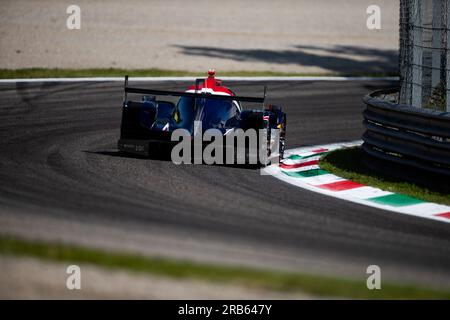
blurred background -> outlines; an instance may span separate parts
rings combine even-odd
[[[105,68],[142,69],[154,68],[203,72],[210,67],[228,71],[273,71],[297,73],[338,73],[343,74],[396,73],[398,68],[398,48],[399,0],[350,0],[340,1],[316,0],[290,0],[282,1],[256,0],[246,1],[230,0],[226,1],[144,0],[125,1],[115,0],[108,1],[12,0],[2,0],[1,4],[0,29],[0,68]],[[66,29],[67,6],[77,4],[81,10],[81,30]],[[369,30],[365,24],[369,16],[365,11],[373,3],[381,8],[381,30]]]

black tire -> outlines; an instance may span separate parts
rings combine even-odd
[[[265,159],[261,159],[259,156],[260,155],[260,151],[258,148],[258,155],[259,161],[260,167],[265,167],[270,165],[271,163],[270,159],[271,153],[271,130],[270,121],[265,121],[263,125],[263,129],[266,130],[267,135],[266,139],[266,144],[263,146],[266,150],[265,155]]]
[[[279,161],[283,160],[284,158],[285,144],[286,126],[287,125],[286,118],[286,114],[284,114],[283,117],[282,125],[280,131],[279,151]]]

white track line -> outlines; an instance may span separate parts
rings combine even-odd
[[[332,81],[336,82],[343,81],[397,81],[399,77],[331,77],[327,76],[319,77],[273,77],[219,77],[221,80],[230,81],[247,81],[251,82],[266,81]],[[44,82],[123,82],[125,77],[82,77],[80,78],[39,78],[17,79],[0,79],[0,83]],[[129,82],[154,82],[177,81],[195,81],[198,77],[130,77]]]

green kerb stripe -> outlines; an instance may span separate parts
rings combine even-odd
[[[322,169],[310,169],[312,170],[298,171],[297,172],[281,171],[285,174],[292,177],[300,178],[304,178],[317,176],[325,174],[326,174],[330,173]]]
[[[367,200],[378,203],[392,206],[396,207],[407,206],[417,204],[425,202],[424,201],[408,196],[400,194],[390,194],[384,196],[376,197],[367,199]]]
[[[329,153],[330,152],[324,152],[322,153],[318,153],[306,156],[294,155],[290,155],[292,156],[287,157],[287,159],[296,160],[306,159],[309,158],[317,156],[322,156]]]

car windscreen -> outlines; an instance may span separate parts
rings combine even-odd
[[[206,98],[202,99],[198,99],[197,103],[202,107],[201,114],[201,118],[204,131],[211,128],[224,128],[226,123],[230,118],[234,117],[236,113],[236,109],[232,102],[232,101],[225,100],[209,99]]]
[[[194,120],[202,121],[203,131],[212,128],[223,128],[228,120],[236,115],[236,106],[231,102],[233,101],[203,98],[196,98],[196,103],[194,103],[194,98],[187,97],[183,97],[179,99],[178,110],[180,118],[179,125],[184,128],[190,130],[192,133],[193,122]]]

